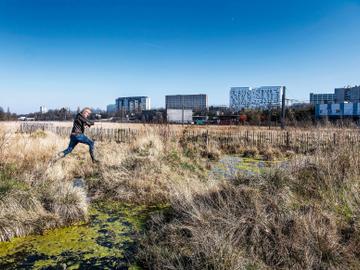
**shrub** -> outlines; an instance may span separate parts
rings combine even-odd
[[[243,154],[244,157],[249,158],[256,158],[259,154],[259,152],[257,148],[255,147],[251,147],[244,149]]]

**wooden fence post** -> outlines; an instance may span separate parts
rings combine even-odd
[[[209,132],[207,128],[205,135],[206,137],[206,145],[208,151],[209,143]]]
[[[290,146],[290,135],[288,130],[286,133],[286,147],[289,148]]]

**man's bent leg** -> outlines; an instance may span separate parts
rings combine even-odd
[[[94,142],[86,136],[82,134],[80,138],[79,137],[79,142],[83,143],[89,146],[89,152],[93,162],[97,162],[97,160],[94,153]]]
[[[76,136],[72,135],[70,138],[70,140],[68,148],[62,152],[64,155],[64,157],[72,152],[74,148],[75,148],[79,141],[78,141]]]

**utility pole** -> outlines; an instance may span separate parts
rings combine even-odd
[[[281,129],[285,129],[285,107],[286,103],[285,105],[286,99],[286,88],[284,85],[283,89],[282,98],[282,102],[281,119]]]
[[[182,108],[182,125],[184,125],[184,97],[182,94],[181,98]]]

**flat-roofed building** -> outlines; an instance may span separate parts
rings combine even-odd
[[[249,109],[266,109],[276,107],[281,107],[281,101],[283,92],[285,88],[284,86],[262,86],[254,88],[248,87],[231,87],[230,92],[230,108],[234,110]]]
[[[323,104],[331,104],[335,102],[335,94],[327,93],[320,94],[310,93],[310,102],[312,105]]]
[[[350,102],[355,103],[360,102],[360,86],[356,86],[352,87],[347,87],[339,88],[335,88],[335,102],[337,103]]]
[[[167,95],[165,98],[166,109],[184,109],[197,111],[206,110],[208,109],[208,98],[206,94],[195,94],[191,95]]]
[[[151,109],[150,100],[150,98],[146,96],[136,96],[132,97],[121,97],[117,99],[116,100],[116,109],[117,111],[130,112],[138,112]]]

